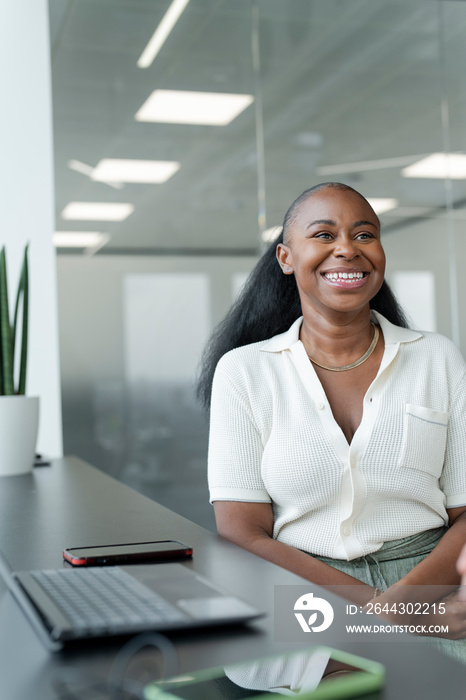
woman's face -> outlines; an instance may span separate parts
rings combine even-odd
[[[366,307],[379,290],[384,280],[385,256],[380,240],[380,227],[378,219],[371,207],[362,197],[352,191],[333,188],[325,188],[313,194],[299,206],[297,213],[288,230],[287,243],[277,245],[277,257],[284,273],[295,275],[303,309],[322,313],[329,312],[357,312]]]

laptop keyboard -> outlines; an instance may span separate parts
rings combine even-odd
[[[90,568],[82,570],[50,570],[32,571],[31,575],[70,621],[75,630],[95,632],[153,626],[155,628],[173,624],[187,620],[187,616],[160,596],[130,575],[119,567],[107,567],[105,568]]]

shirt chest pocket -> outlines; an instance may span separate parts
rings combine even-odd
[[[438,478],[441,474],[444,461],[449,413],[435,410],[421,406],[410,404],[406,404],[404,419],[404,429],[400,463],[401,467],[416,469],[430,474]]]

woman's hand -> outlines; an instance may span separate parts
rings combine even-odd
[[[466,543],[461,552],[457,562],[457,568],[458,572],[461,576],[461,585],[462,587],[459,592],[459,599],[465,601],[466,601]]]
[[[432,602],[432,594],[440,590],[440,587],[433,587],[405,586],[397,584],[391,587],[381,595],[372,599],[365,607],[366,611],[385,619],[393,625],[403,626],[408,631],[423,636],[432,636],[455,640],[466,638],[466,601],[462,600],[459,590],[455,590]]]
[[[452,639],[466,638],[466,603],[462,598],[466,592],[457,590],[460,583],[459,571],[466,579],[466,553],[463,547],[466,539],[466,506],[448,509],[449,529],[430,553],[405,576],[366,606],[375,614],[380,610],[381,616],[396,624],[425,627],[438,631],[418,632],[432,636],[440,636]],[[439,631],[442,627],[448,627],[448,632]]]
[[[448,626],[448,632],[441,632],[437,634],[432,634],[428,636],[437,636],[454,640],[466,638],[466,601],[461,599],[460,591],[456,591],[438,601],[435,605],[435,611],[429,620],[429,625],[439,626],[444,628]],[[440,613],[443,608],[444,612]]]

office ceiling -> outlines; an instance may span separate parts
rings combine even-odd
[[[464,77],[466,6],[464,2],[420,0],[274,0],[191,0],[150,68],[138,69],[137,60],[172,0],[49,0],[54,124],[57,229],[63,231],[98,231],[110,234],[110,240],[100,253],[178,254],[253,253],[259,247],[258,172],[264,164],[266,227],[279,224],[289,203],[304,189],[320,181],[343,180],[370,197],[396,198],[399,206],[383,216],[386,231],[431,214],[441,216],[449,196],[456,204],[458,217],[465,217],[466,180],[453,181],[450,192],[441,179],[403,178],[401,168],[432,152],[464,151],[466,140],[466,81]],[[256,100],[226,127],[137,122],[133,116],[155,89],[253,94]],[[179,171],[163,184],[125,184],[120,190],[69,167],[70,160],[93,169],[102,158],[175,160],[181,163]],[[123,222],[70,221],[62,219],[63,208],[71,201],[132,203],[135,211]],[[260,73],[253,66],[251,44],[255,8],[259,9]],[[264,130],[264,163],[257,142],[257,117]]]

